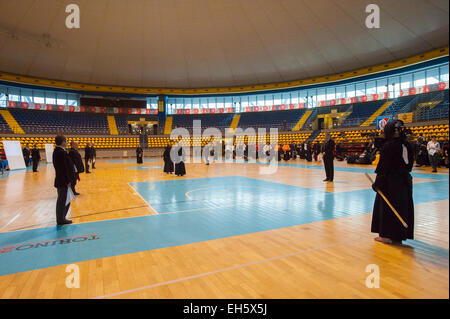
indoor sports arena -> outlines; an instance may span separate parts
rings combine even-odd
[[[125,299],[182,300],[187,314],[212,314],[213,309],[188,300],[258,300],[377,299],[449,299],[449,4],[447,0],[378,0],[371,4],[361,0],[94,0],[0,1],[0,299]]]

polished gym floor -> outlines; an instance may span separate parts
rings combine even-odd
[[[335,161],[335,183],[324,183],[324,169],[320,162],[309,163],[300,159],[280,162],[274,174],[264,174],[265,163],[237,161],[233,163],[186,164],[187,176],[181,177],[164,174],[162,170],[163,162],[158,158],[149,158],[139,166],[134,159],[99,160],[91,174],[82,174],[77,189],[81,194],[72,202],[70,216],[74,224],[56,227],[55,217],[56,191],[53,187],[54,171],[52,164],[41,164],[38,173],[23,170],[10,172],[0,178],[0,298],[449,298],[449,169],[440,169],[437,174],[431,173],[431,168],[414,168],[415,239],[406,241],[401,245],[387,245],[372,240],[378,235],[370,233],[371,213],[375,196],[364,173],[374,174],[374,166],[351,165]],[[80,288],[68,288],[66,283],[72,264],[79,266]],[[374,264],[379,271],[379,288],[366,285]]]

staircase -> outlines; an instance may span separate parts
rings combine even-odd
[[[318,113],[318,109],[320,108],[313,108],[313,109],[310,115],[306,120],[302,127],[300,127],[300,129],[303,128],[308,129],[308,127],[316,118]]]
[[[0,113],[3,117],[9,126],[11,130],[14,134],[25,134],[25,131],[21,128],[19,124],[14,118],[11,113],[7,110],[0,110]]]
[[[296,124],[292,130],[293,131],[299,131],[303,126],[304,125],[311,114],[312,112],[312,110],[307,110],[299,120]]]
[[[168,116],[165,121],[164,134],[166,135],[170,135],[172,130],[173,118],[172,116]]]
[[[314,140],[318,137],[321,132],[321,130],[316,130],[315,132],[314,130],[312,134],[311,132],[311,134],[307,139],[305,142],[312,142],[310,143],[314,142]]]
[[[118,131],[115,118],[114,116],[108,115],[107,118],[109,128],[110,132],[110,135],[118,135]]]
[[[229,132],[234,132],[237,127],[238,126],[241,115],[239,114],[235,114],[229,128]]]
[[[390,100],[392,101],[387,101],[374,113],[365,121],[361,124],[362,127],[366,126],[370,126],[373,123],[377,116],[378,116],[384,112],[394,101],[395,100]]]

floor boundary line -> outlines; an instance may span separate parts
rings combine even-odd
[[[161,282],[154,284],[144,286],[122,291],[110,294],[97,297],[90,299],[104,299],[121,295],[131,293],[148,289],[180,282],[188,280],[202,277],[238,269],[255,265],[272,261],[295,256],[315,251],[318,251],[334,247],[348,243],[355,240],[348,240],[342,242],[311,248],[304,250],[299,251],[292,253],[268,258],[248,263],[238,265],[230,267],[219,269],[195,275],[187,276],[172,280]]]

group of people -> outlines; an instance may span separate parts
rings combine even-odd
[[[34,146],[32,150],[30,150],[29,145],[30,144],[26,144],[26,145],[22,150],[22,152],[24,160],[26,167],[29,167],[31,164],[33,172],[38,172],[37,170],[41,159],[40,152],[35,143]]]
[[[185,162],[185,152],[183,148],[180,143],[178,143],[172,147],[170,144],[167,145],[163,153],[163,157],[164,165],[163,172],[167,174],[173,174],[173,173],[177,176],[182,176],[186,175]],[[144,152],[141,145],[139,145],[136,150],[136,156],[138,165],[143,163]],[[175,150],[171,149],[175,148]]]
[[[55,178],[54,187],[57,188],[57,194],[56,215],[57,225],[71,224],[73,222],[67,219],[66,217],[70,207],[70,202],[67,201],[69,191],[69,187],[75,196],[80,195],[76,190],[75,187],[80,178],[80,174],[84,172],[88,173],[89,164],[95,153],[92,149],[93,146],[88,143],[85,149],[85,154],[86,172],[82,158],[78,150],[78,145],[77,141],[72,141],[69,149],[67,151],[67,141],[65,137],[59,134],[55,139],[56,146],[54,150],[52,159],[55,170]]]
[[[442,166],[449,167],[449,145],[448,141],[442,145],[437,141],[436,136],[431,136],[431,140],[427,142],[423,136],[419,136],[414,146],[415,157],[416,163],[416,167],[426,166],[431,165],[432,169],[432,172],[437,172],[437,167]]]

